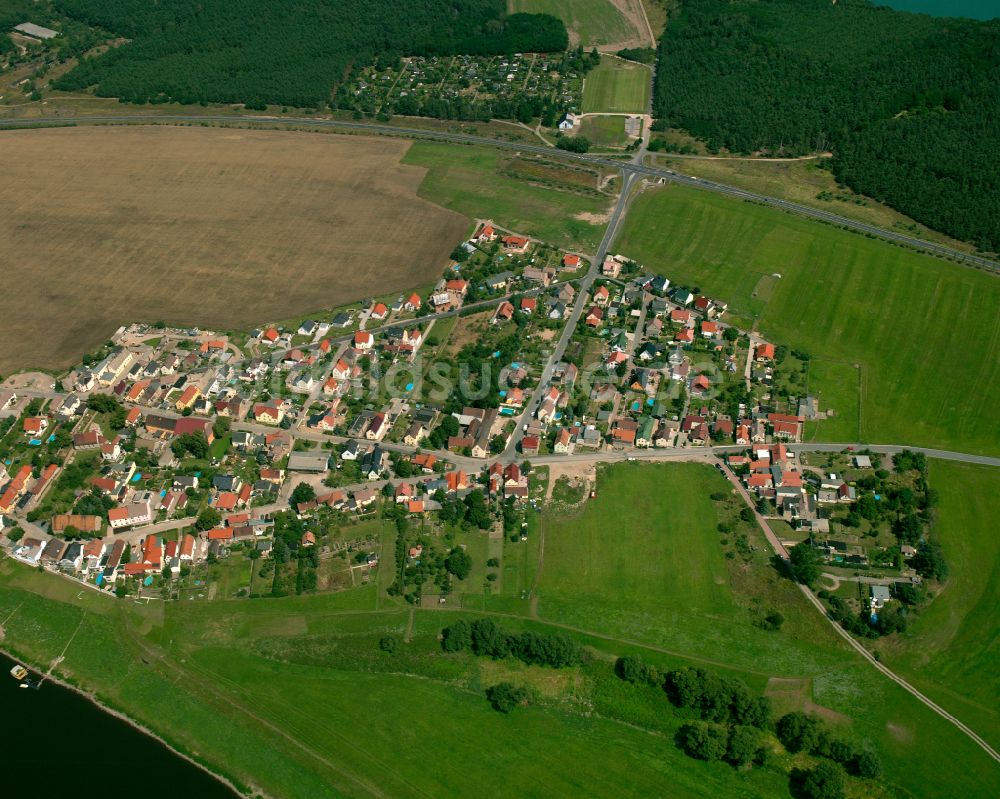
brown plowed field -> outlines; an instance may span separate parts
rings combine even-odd
[[[415,197],[425,169],[398,163],[409,145],[395,140],[298,132],[139,126],[0,131],[0,374],[24,367],[60,368],[69,365],[128,321],[155,321],[220,329],[244,328],[430,282],[444,269],[448,254],[468,231],[468,219]]]

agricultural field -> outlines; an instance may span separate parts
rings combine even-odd
[[[829,400],[844,419],[826,429],[819,423],[807,433],[828,441],[848,434],[856,418],[860,441],[911,444],[983,454],[1000,454],[1000,427],[983,424],[1000,399],[1000,284],[994,276],[774,210],[688,188],[673,186],[645,193],[635,201],[615,247],[654,271],[728,301],[736,319],[756,320],[763,335],[826,362],[810,372],[809,391],[821,398],[821,407]],[[852,382],[859,386],[860,401],[847,389]],[[849,373],[856,363],[860,375],[853,382]]]
[[[995,700],[1000,692],[1000,676],[996,670],[998,607],[1000,600],[1000,548],[995,529],[995,519],[1000,506],[1000,469],[942,461],[931,461],[930,484],[939,494],[936,528],[951,574],[943,590],[909,627],[903,639],[893,639],[879,647],[887,663],[913,681],[937,701],[947,704],[966,722],[995,745],[1000,744],[1000,717]]]
[[[595,251],[603,234],[606,215],[615,198],[599,194],[596,190],[575,192],[506,175],[511,158],[493,149],[427,142],[414,142],[402,164],[425,167],[428,171],[419,188],[419,196],[450,209],[478,218],[490,218],[503,227],[543,240],[558,247],[586,252]]]
[[[131,320],[231,329],[329,307],[372,294],[372,289],[401,290],[429,282],[438,276],[450,250],[469,231],[469,220],[416,197],[424,170],[399,164],[408,146],[404,142],[290,132],[161,127],[82,128],[9,131],[0,135],[7,212],[0,222],[0,256],[8,285],[32,287],[30,296],[7,290],[0,299],[0,334],[6,343],[0,356],[0,374],[24,367],[62,368],[106,339],[121,324]]]
[[[825,160],[812,157],[799,159],[773,160],[758,158],[724,157],[682,158],[660,153],[655,159],[658,166],[777,198],[785,199],[874,225],[945,245],[960,251],[973,252],[973,246],[926,227],[887,205],[859,194],[837,183]],[[678,132],[667,134],[667,141],[701,144]]]
[[[604,55],[600,65],[587,75],[584,86],[583,101],[583,113],[648,113],[651,84],[651,75],[649,67]]]
[[[571,46],[581,45],[588,49],[594,46],[602,47],[613,45],[617,48],[636,46],[635,41],[649,46],[648,33],[644,38],[638,26],[631,0],[542,0],[509,0],[508,7],[511,12],[543,13],[551,15],[563,20],[569,34]],[[624,6],[626,13],[621,10]]]

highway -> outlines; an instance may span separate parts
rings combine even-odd
[[[384,135],[495,147],[520,152],[572,160],[670,182],[774,207],[798,215],[814,219],[1000,274],[1000,262],[958,250],[899,232],[882,228],[822,210],[646,164],[562,150],[537,144],[508,141],[475,135],[364,122],[303,117],[272,117],[264,115],[112,115],[69,117],[42,117],[30,119],[0,119],[0,130],[46,126],[66,126],[89,124],[251,123],[284,127],[309,126]]]

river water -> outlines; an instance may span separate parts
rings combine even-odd
[[[226,786],[132,726],[102,710],[80,695],[53,682],[45,682],[39,690],[22,689],[8,671],[15,663],[0,655],[0,717],[3,721],[4,737],[0,757],[0,795],[9,799],[39,799],[96,796],[110,792],[136,795],[146,799],[176,799],[181,796],[202,799],[233,799],[236,795]]]
[[[964,17],[985,20],[1000,16],[1000,0],[875,0],[876,4],[889,6],[898,10],[923,13],[935,16]]]

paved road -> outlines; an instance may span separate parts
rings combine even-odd
[[[372,123],[313,118],[284,118],[261,115],[202,116],[186,115],[110,115],[112,116],[44,117],[29,119],[0,119],[0,129],[60,125],[132,123],[187,123],[194,122],[231,123],[248,122],[269,125],[301,127],[305,125],[467,144],[477,144],[579,161],[651,177],[779,208],[795,214],[823,221],[994,272],[1000,273],[1000,263],[987,258],[962,252],[949,247],[894,231],[881,228],[818,209],[781,199],[759,194],[712,181],[703,180],[659,167],[586,154],[572,153],[547,146],[494,139],[483,136]]]
[[[636,176],[632,173],[625,172],[621,190],[598,250],[591,263],[587,273],[577,284],[578,292],[573,310],[563,329],[561,334],[548,359],[536,386],[517,421],[517,426],[503,453],[504,458],[512,459],[517,454],[517,448],[524,434],[524,424],[534,417],[545,391],[549,389],[554,367],[563,357],[568,343],[590,300],[589,292],[613,241],[620,222],[628,205],[630,193]]]

